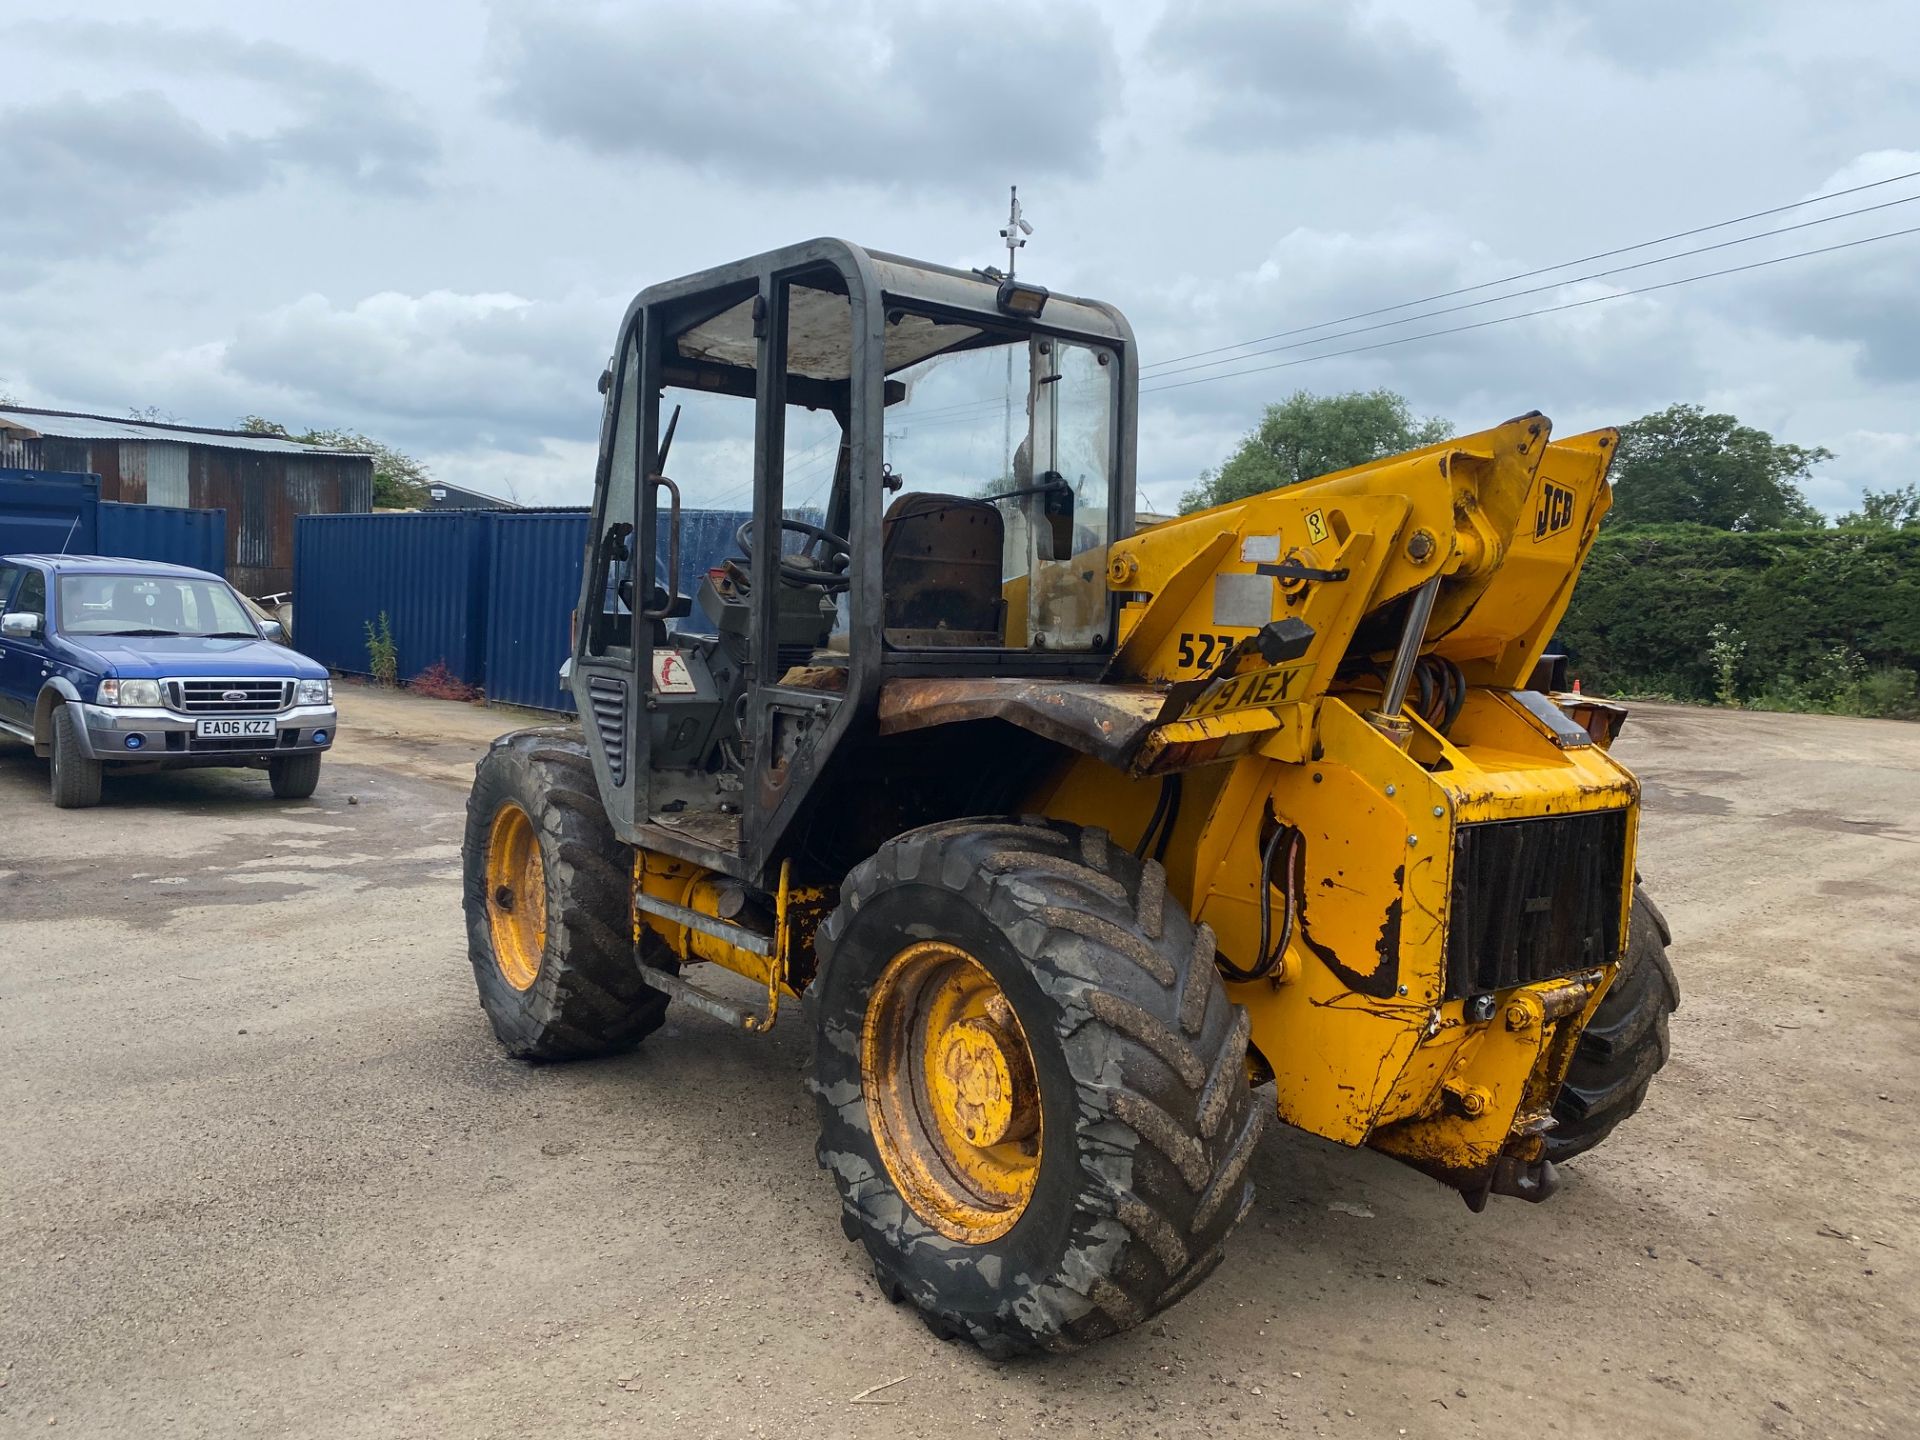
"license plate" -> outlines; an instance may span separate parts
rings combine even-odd
[[[1183,713],[1181,719],[1195,719],[1247,708],[1269,708],[1298,700],[1308,690],[1308,680],[1314,668],[1312,662],[1264,668],[1215,682]]]
[[[261,737],[271,739],[277,737],[277,728],[273,719],[201,719],[196,724],[196,736],[203,738],[242,738]]]

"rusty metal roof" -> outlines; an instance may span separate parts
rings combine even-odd
[[[0,430],[23,430],[43,437],[80,440],[165,441],[247,451],[310,456],[360,455],[364,452],[310,445],[283,438],[240,431],[12,406],[0,407]]]

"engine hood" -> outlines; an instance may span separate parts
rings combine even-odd
[[[192,637],[67,637],[64,643],[89,656],[96,657],[101,667],[119,678],[263,677],[321,679],[328,675],[324,667],[287,647],[263,640],[212,639]]]

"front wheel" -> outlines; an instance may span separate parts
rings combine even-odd
[[[268,770],[271,789],[274,796],[280,799],[307,799],[315,793],[320,772],[322,756],[319,751],[270,760]]]
[[[934,826],[896,838],[851,873],[821,934],[814,1086],[822,1132],[817,1155],[840,1189],[845,1230],[864,1244],[885,1294],[914,1303],[940,1335],[970,1338],[991,1354],[1073,1349],[1135,1325],[1186,1294],[1218,1264],[1226,1238],[1252,1201],[1247,1169],[1265,1117],[1248,1090],[1248,1015],[1227,999],[1215,969],[1213,936],[1167,896],[1165,871],[1110,844],[1104,831],[1036,821],[972,820]]]
[[[1665,918],[1636,882],[1627,948],[1619,971],[1579,1041],[1564,1084],[1553,1108],[1557,1126],[1547,1134],[1548,1159],[1559,1163],[1594,1147],[1640,1108],[1653,1077],[1670,1055],[1668,1019],[1680,1004],[1680,987],[1667,952],[1671,937]]]
[[[86,756],[81,746],[78,729],[70,705],[56,702],[53,709],[50,781],[52,799],[56,808],[84,808],[96,805],[101,801],[103,769],[101,762]]]
[[[563,727],[520,731],[496,740],[478,764],[469,798],[463,856],[465,909],[471,960],[481,1003],[499,1040],[511,1055],[529,1060],[569,1060],[615,1053],[631,1047],[662,1023],[669,997],[644,983],[635,964],[629,884],[632,851],[618,842],[596,792],[591,764],[577,732]],[[651,962],[673,969],[672,961],[652,957]]]

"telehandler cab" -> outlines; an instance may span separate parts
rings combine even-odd
[[[885,1292],[993,1353],[1070,1349],[1135,1325],[1203,1280],[1253,1198],[1248,1168],[1266,1116],[1404,1159],[1483,1206],[1491,1193],[1544,1199],[1557,1161],[1596,1144],[1636,1108],[1667,1053],[1667,1016],[1679,1002],[1662,918],[1634,884],[1638,785],[1607,751],[1624,713],[1534,678],[1608,501],[1612,430],[1555,442],[1541,415],[1137,531],[1134,522],[1137,353],[1119,311],[985,271],[968,273],[821,239],[655,286],[629,307],[608,374],[593,519],[568,680],[582,723],[503,736],[477,766],[465,840],[465,906],[481,1002],[509,1053],[538,1061],[600,1055],[634,1045],[677,1003],[753,1033],[802,995],[814,1030],[819,1154]],[[700,575],[680,574],[681,495],[664,461],[678,407],[723,399],[741,412],[736,431],[679,438],[753,497],[735,559]],[[765,999],[744,1005],[701,982],[702,964],[744,975]]]

